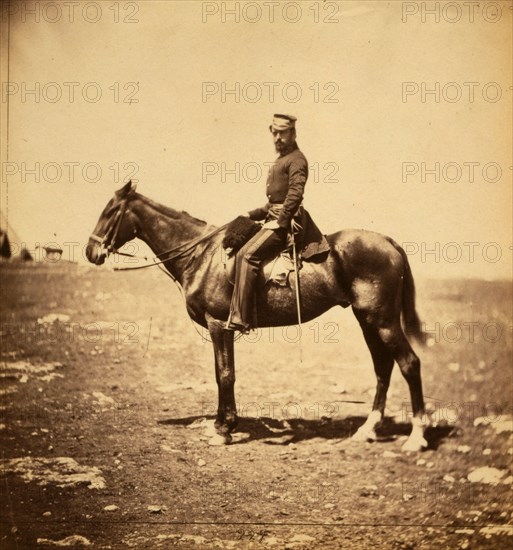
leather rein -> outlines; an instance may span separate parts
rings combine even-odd
[[[128,210],[128,198],[123,198],[118,207],[112,223],[103,237],[101,237],[93,233],[89,236],[91,240],[98,242],[108,257],[112,254],[116,254],[128,257],[138,258],[136,255],[120,252],[115,248],[115,244],[124,216]],[[179,258],[192,249],[197,245],[226,228],[228,224],[225,224],[201,236],[186,242],[166,251],[159,253],[158,257],[153,257],[153,262],[142,266],[118,268],[114,268],[115,271],[137,270],[160,265],[168,261]],[[133,227],[133,233],[136,237],[136,231]],[[163,259],[162,256],[170,254]],[[147,260],[147,257],[141,258]]]

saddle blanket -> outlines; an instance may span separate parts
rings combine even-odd
[[[289,276],[290,272],[294,271],[294,263],[293,259],[288,251],[283,251],[277,256],[264,261],[260,269],[259,284],[264,285],[271,282],[280,286],[285,286],[289,285]],[[224,249],[220,248],[220,252],[222,256],[222,261],[225,267],[225,272],[229,281],[233,286],[235,279],[235,255],[229,257]],[[298,259],[298,269],[301,270],[301,261]]]

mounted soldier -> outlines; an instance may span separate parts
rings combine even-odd
[[[269,127],[278,157],[269,171],[266,189],[268,201],[266,205],[248,212],[247,216],[252,220],[259,221],[264,220],[263,227],[237,252],[235,282],[226,329],[246,332],[258,326],[256,311],[256,287],[259,270],[263,261],[276,255],[288,247],[290,241],[294,239],[296,250],[300,251],[302,259],[307,261],[330,250],[327,241],[302,205],[305,186],[308,176],[308,162],[296,143],[295,116],[280,114],[275,114],[272,123]]]
[[[424,336],[415,306],[415,285],[406,252],[391,238],[374,232],[354,229],[346,229],[328,235],[329,251],[326,260],[303,262],[301,273],[302,313],[307,321],[314,319],[334,306],[351,307],[361,327],[372,358],[377,379],[376,391],[371,413],[353,437],[363,441],[376,439],[375,429],[383,417],[392,368],[396,360],[409,386],[412,410],[412,430],[402,449],[415,452],[428,446],[423,433],[429,421],[425,414],[419,358],[411,347],[405,332],[423,342]],[[103,210],[85,248],[89,262],[101,266],[109,254],[117,253],[124,244],[136,238],[143,240],[155,254],[154,262],[145,265],[121,269],[139,269],[154,266],[165,266],[166,271],[182,291],[190,318],[208,330],[214,347],[216,380],[218,385],[218,407],[215,424],[216,433],[211,444],[229,443],[238,420],[234,390],[235,378],[234,330],[225,330],[233,292],[222,255],[218,253],[226,234],[228,224],[209,230],[207,223],[187,214],[162,205],[136,192],[131,181],[118,190]],[[259,327],[291,326],[299,320],[294,307],[297,303],[292,285],[274,285],[259,293],[258,310]],[[260,214],[284,230],[276,230],[282,246],[288,221],[296,218],[294,209],[300,202],[286,187],[281,208],[272,220],[269,213],[276,209],[271,201]],[[302,194],[306,177],[306,161],[291,162],[287,170],[290,187],[299,189]],[[273,124],[279,150],[285,144],[284,133]],[[297,146],[290,149],[277,160],[272,173],[296,150]],[[303,250],[310,251],[323,246],[308,247],[305,228]],[[303,166],[303,177],[293,178],[299,171],[291,166]]]

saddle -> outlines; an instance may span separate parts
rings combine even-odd
[[[235,257],[239,249],[260,230],[262,225],[244,216],[239,216],[228,225],[222,243],[222,261],[225,267],[225,272],[230,283],[234,285],[235,275]],[[295,269],[290,245],[287,248],[274,256],[262,262],[261,271],[259,282],[262,286],[270,282],[272,282],[280,286],[287,286],[289,279],[289,273]],[[298,269],[301,269],[302,263],[300,258],[298,258]]]

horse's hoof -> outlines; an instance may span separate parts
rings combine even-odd
[[[227,445],[231,443],[232,439],[231,435],[227,433],[227,434],[220,435],[222,434],[216,434],[211,437],[208,442],[209,446],[220,446]]]
[[[418,438],[412,439],[413,438],[408,438],[401,448],[403,452],[419,452],[427,448],[428,444],[425,438],[421,437],[422,438]]]
[[[356,442],[362,442],[375,441],[377,438],[376,432],[374,430],[368,429],[364,429],[360,428],[352,437],[351,439]]]

